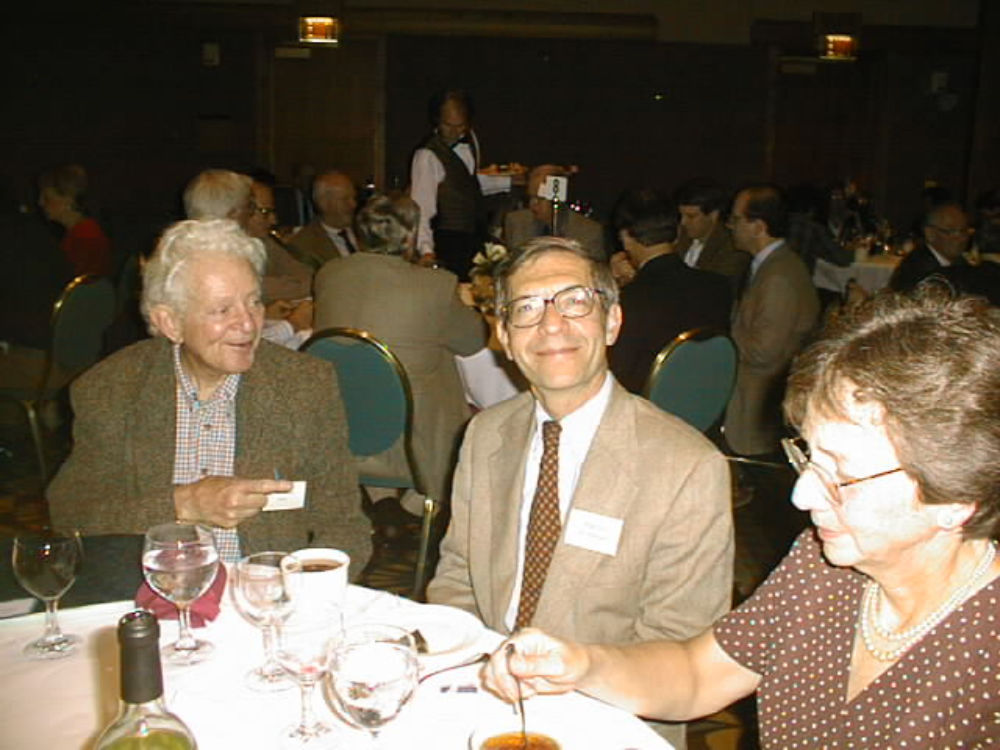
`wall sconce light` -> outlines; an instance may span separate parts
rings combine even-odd
[[[860,33],[862,26],[862,18],[860,13],[834,13],[814,12],[813,17],[813,32],[819,59],[825,61],[853,61],[857,59]]]
[[[845,34],[826,34],[821,37],[822,47],[820,51],[820,58],[824,60],[829,60],[852,61],[857,59],[858,39],[856,36]]]
[[[335,46],[339,45],[340,37],[340,19],[330,16],[303,16],[298,19],[299,42],[314,44],[322,44]]]

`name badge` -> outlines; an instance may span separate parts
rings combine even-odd
[[[269,493],[263,511],[276,511],[283,510],[300,509],[304,507],[307,482],[303,480],[293,481],[293,488],[290,492],[280,493]]]
[[[568,518],[564,538],[565,543],[607,555],[616,556],[624,520],[610,517],[580,509],[571,509]]]

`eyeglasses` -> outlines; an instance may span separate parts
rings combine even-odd
[[[947,228],[932,224],[929,224],[928,226],[946,236],[951,237],[957,237],[970,235],[974,231],[970,228]]]
[[[514,299],[501,309],[501,315],[515,328],[526,328],[535,326],[543,319],[547,305],[551,303],[557,312],[564,318],[570,319],[584,317],[592,312],[598,295],[603,296],[603,291],[592,288],[579,285],[566,288],[547,298],[539,296],[525,296]]]
[[[826,469],[811,461],[807,453],[808,447],[801,438],[791,439],[785,438],[780,441],[788,461],[800,476],[810,469],[821,482],[826,490],[832,503],[838,506],[843,505],[843,500],[841,489],[850,486],[903,471],[903,467],[898,467],[862,477],[839,481],[834,478]]]

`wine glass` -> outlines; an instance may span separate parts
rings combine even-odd
[[[281,736],[282,748],[324,748],[333,744],[333,732],[331,727],[317,719],[313,706],[314,687],[328,673],[331,646],[341,634],[340,609],[307,608],[301,611],[297,609],[284,621],[278,625],[276,656],[278,663],[299,683],[301,694],[301,710],[299,723],[286,729]]]
[[[147,582],[154,591],[177,606],[179,614],[179,639],[162,650],[164,660],[176,664],[192,664],[203,660],[215,650],[213,644],[196,638],[191,634],[189,612],[190,605],[207,591],[216,575],[219,562],[219,557],[211,531],[206,527],[179,521],[155,526],[146,531],[142,561],[143,571]]]
[[[81,640],[78,636],[63,634],[57,621],[57,608],[59,599],[74,582],[82,556],[82,544],[78,531],[50,531],[33,534],[22,534],[15,538],[12,550],[12,564],[14,573],[20,585],[34,596],[42,600],[46,609],[44,635],[24,647],[23,653],[31,659],[52,659],[64,657],[72,653]]]
[[[332,692],[340,709],[353,724],[369,732],[373,746],[377,746],[379,730],[396,716],[416,690],[419,665],[413,635],[401,627],[373,624],[359,624],[346,629],[343,638],[334,646],[330,668]]]
[[[247,673],[245,680],[250,689],[265,692],[273,692],[291,688],[293,684],[275,656],[275,642],[278,624],[291,613],[293,605],[293,579],[282,572],[281,562],[287,553],[268,551],[249,555],[241,559],[234,567],[235,580],[231,590],[238,609],[246,619],[262,631],[265,663]]]

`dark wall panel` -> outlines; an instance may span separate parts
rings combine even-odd
[[[461,39],[404,37],[389,40],[387,67],[387,175],[406,182],[412,149],[428,129],[426,103],[432,92],[443,87],[464,87],[474,95],[478,109],[476,124],[486,161],[579,164],[581,171],[571,189],[572,195],[589,201],[605,216],[622,188],[642,183],[668,189],[692,175],[710,175],[729,182],[762,176],[766,71],[765,52],[747,47],[676,45],[630,42],[567,40]]]

